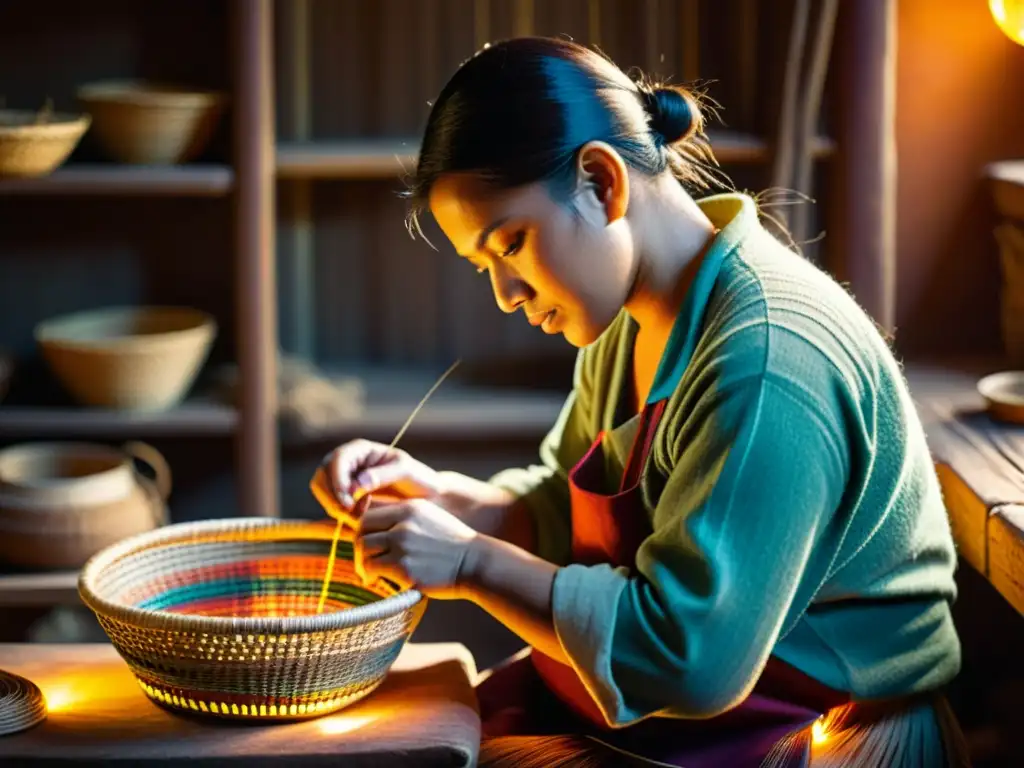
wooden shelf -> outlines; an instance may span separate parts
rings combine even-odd
[[[217,197],[226,195],[233,187],[233,171],[227,165],[137,166],[106,164],[69,164],[46,176],[26,179],[10,178],[0,179],[0,195],[48,196],[63,195],[105,195],[176,196]]]
[[[537,399],[507,395],[503,397],[479,401],[439,403],[427,406],[419,413],[403,439],[473,440],[482,439],[506,440],[523,439],[540,439],[554,425],[564,398]],[[417,403],[411,397],[407,404],[370,404],[359,417],[335,422],[327,426],[309,424],[282,430],[282,441],[292,445],[317,441],[338,442],[358,438],[387,442],[391,441]]]
[[[234,433],[238,421],[237,412],[231,407],[214,402],[192,401],[166,412],[140,413],[102,409],[66,407],[0,406],[0,437],[62,438],[67,435],[99,437],[133,437],[142,434],[167,437],[182,436],[220,436]]]
[[[76,571],[62,572],[8,574],[0,575],[0,608],[9,607],[51,607],[59,605],[77,605],[81,603],[78,591],[78,581],[79,573]]]
[[[364,139],[279,143],[277,147],[277,176],[286,179],[334,179],[389,178],[414,169],[416,161],[418,140],[414,138],[396,138],[392,139]],[[769,145],[765,140],[753,135],[724,131],[710,131],[709,137],[719,163],[765,163],[770,157]],[[826,158],[835,152],[835,143],[827,137],[817,137],[812,153],[815,158]]]
[[[539,441],[555,422],[568,392],[482,387],[451,378],[442,385],[417,415],[403,439],[471,440],[488,439],[526,439]],[[360,378],[367,394],[365,407],[357,417],[334,421],[330,424],[294,423],[283,424],[282,441],[295,445],[310,442],[339,442],[357,437],[390,442],[424,394],[436,380],[436,373],[417,370],[364,369],[346,371],[342,376]]]

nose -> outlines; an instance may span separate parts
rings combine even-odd
[[[489,271],[493,290],[496,302],[501,310],[506,313],[513,313],[525,302],[531,298],[532,292],[528,284],[510,270],[499,264],[494,264]]]

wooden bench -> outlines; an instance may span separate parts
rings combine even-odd
[[[957,364],[907,365],[906,373],[913,397],[926,429],[929,445],[935,459],[960,557],[985,577],[1000,594],[1019,612],[1024,614],[1024,427],[998,423],[987,415],[983,399],[975,388],[978,378],[999,368],[980,362],[962,362]]]

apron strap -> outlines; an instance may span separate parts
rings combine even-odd
[[[641,423],[630,451],[619,489],[620,493],[635,487],[639,482],[651,450],[656,432],[667,405],[667,398],[645,405],[641,415]]]

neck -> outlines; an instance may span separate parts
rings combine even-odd
[[[634,224],[639,254],[637,274],[626,308],[646,337],[668,337],[701,261],[716,232],[710,220],[674,179],[662,179],[658,186],[649,191],[642,214]]]

